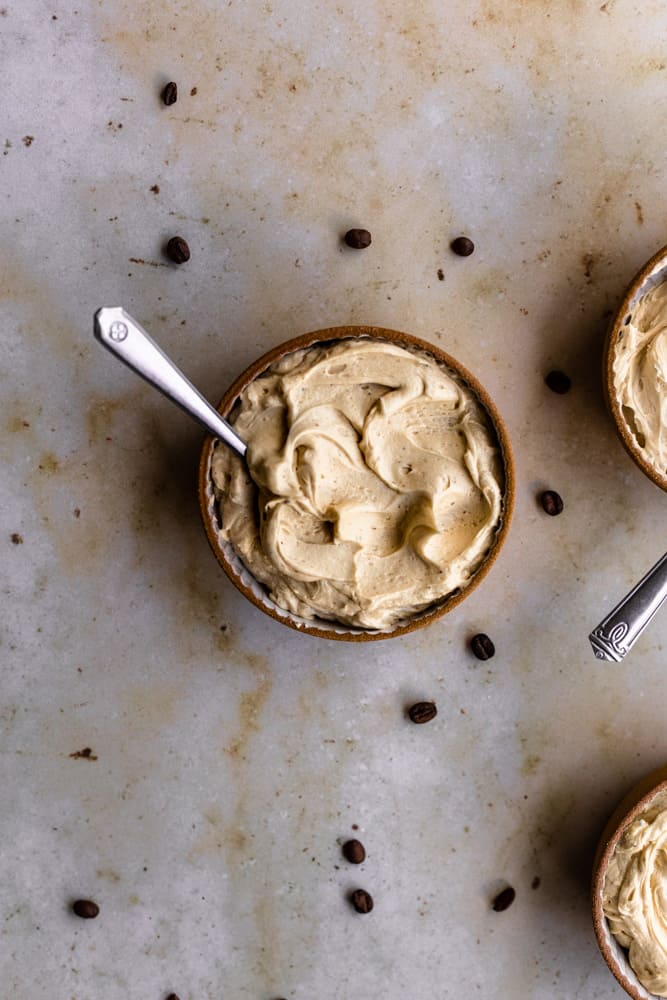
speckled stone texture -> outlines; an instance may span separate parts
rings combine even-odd
[[[369,1],[109,0],[2,0],[0,363],[1,759],[0,993],[15,1000],[162,1000],[173,990],[183,1000],[386,1000],[622,998],[596,949],[587,897],[591,860],[605,818],[632,782],[667,760],[663,693],[666,616],[659,617],[621,666],[595,661],[586,634],[663,551],[667,499],[624,454],[601,401],[600,356],[607,320],[631,276],[665,239],[664,86],[667,7],[657,0],[534,0]],[[92,314],[99,305],[125,305],[214,401],[252,359],[289,337],[320,327],[366,323],[409,331],[451,352],[487,386],[510,430],[517,462],[517,509],[508,541],[488,579],[447,617],[420,633],[362,648],[301,637],[261,615],[226,581],[206,543],[197,512],[196,475],[201,431],[92,342]],[[413,726],[405,709],[418,700],[436,700],[439,716],[427,726]],[[173,234],[187,239],[192,260],[174,266],[162,250]],[[492,637],[497,655],[482,664],[466,646],[477,631]],[[557,489],[566,504],[562,516],[548,518],[536,499],[543,489]],[[365,843],[367,861],[352,871],[340,854],[351,835]],[[555,367],[572,377],[572,392],[556,396],[542,380]],[[349,250],[340,239],[353,226],[373,233],[368,250]],[[85,922],[68,912],[77,897],[96,900],[101,914]],[[374,910],[361,917],[347,897],[358,886],[372,893]],[[490,901],[509,882],[517,891],[511,908],[495,914]],[[461,234],[475,241],[474,255],[458,258],[448,247]],[[179,101],[165,108],[160,91],[173,78]]]

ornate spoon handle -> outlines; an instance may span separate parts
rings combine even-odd
[[[593,631],[588,637],[597,658],[612,661],[620,662],[655,615],[667,597],[667,552]]]

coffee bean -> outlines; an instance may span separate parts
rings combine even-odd
[[[170,106],[177,102],[178,90],[176,82],[171,81],[165,85],[162,95],[163,101],[166,106]]]
[[[372,910],[374,905],[373,900],[369,893],[362,889],[356,889],[351,895],[350,899],[354,908],[358,913],[365,914],[370,913]]]
[[[547,490],[542,493],[540,498],[543,509],[549,516],[556,516],[563,512],[564,506],[563,501],[559,494],[555,491]]]
[[[453,240],[450,245],[453,252],[459,256],[466,257],[472,254],[475,248],[473,242],[468,237],[460,236]]]
[[[470,644],[472,651],[477,658],[481,660],[487,660],[495,655],[495,646],[491,639],[486,634],[480,633],[472,637]]]
[[[541,883],[541,880],[539,876],[535,876],[532,880],[531,885],[531,889],[535,890],[538,889]]]
[[[437,708],[434,702],[418,702],[410,707],[408,714],[412,722],[416,724],[424,724],[434,719],[437,714]]]
[[[516,894],[515,890],[510,886],[508,886],[497,894],[492,903],[492,907],[495,912],[501,912],[507,909],[513,902],[515,900]]]
[[[90,900],[77,900],[72,905],[73,912],[79,917],[85,919],[92,919],[97,917],[99,913],[99,906],[94,902]]]
[[[545,377],[545,383],[554,393],[561,394],[565,394],[571,389],[571,378],[565,373],[558,370],[552,370]]]
[[[370,246],[372,241],[371,234],[370,232],[364,229],[351,229],[345,233],[344,240],[347,246],[356,249],[364,249]]]
[[[359,840],[353,839],[346,842],[342,848],[342,852],[347,861],[353,864],[359,864],[363,863],[366,857],[365,849]]]
[[[166,250],[168,256],[174,263],[181,264],[187,262],[191,256],[189,247],[186,241],[181,236],[176,236],[169,239]]]
[[[167,996],[166,1000],[180,1000],[180,999],[177,994],[173,993],[171,993]]]

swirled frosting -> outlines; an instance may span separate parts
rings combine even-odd
[[[630,824],[622,836],[610,860],[603,891],[603,909],[611,930],[621,946],[628,949],[629,961],[639,980],[652,993],[659,996],[667,996],[667,796],[663,793],[656,797],[648,810]]]
[[[643,296],[631,310],[630,321],[621,328],[615,351],[614,364],[614,386],[617,398],[627,425],[648,462],[663,475],[667,473],[667,283],[661,283]]]
[[[492,544],[501,520],[503,480],[497,442],[486,412],[468,386],[426,353],[370,338],[357,338],[311,347],[286,356],[247,386],[229,419],[248,445],[247,466],[221,444],[213,451],[212,477],[220,514],[221,534],[278,606],[305,618],[319,617],[369,629],[385,630],[469,583]]]

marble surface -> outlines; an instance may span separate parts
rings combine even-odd
[[[633,273],[665,241],[665,5],[657,1],[422,0],[215,2],[211,0],[3,0],[0,11],[3,100],[0,169],[2,216],[0,420],[2,554],[0,992],[14,1000],[162,1000],[172,989],[184,1000],[349,1000],[353,998],[606,998],[623,996],[598,955],[589,915],[588,884],[595,841],[609,812],[634,781],[667,759],[663,704],[665,617],[658,618],[623,665],[600,664],[592,656],[586,634],[663,551],[666,499],[624,454],[602,405],[599,374],[604,325]],[[92,342],[92,313],[100,305],[124,304],[213,400],[255,356],[298,333],[335,324],[368,323],[403,329],[440,345],[476,373],[498,403],[515,446],[519,494],[510,538],[489,578],[453,613],[414,636],[362,648],[295,635],[250,607],[222,575],[203,538],[194,489],[201,432]],[[369,857],[358,871],[341,860],[340,845],[357,824]],[[403,710],[417,698],[435,698],[440,715],[428,726],[412,726]],[[179,269],[164,259],[163,244],[175,232],[189,240],[193,259]],[[373,245],[361,254],[341,247],[340,236],[351,224],[372,229]],[[553,366],[571,373],[574,389],[562,398],[546,390],[542,376]],[[493,636],[498,654],[480,664],[465,643],[479,629]],[[546,486],[564,495],[564,515],[548,519],[534,498]],[[352,913],[345,894],[359,884],[376,897],[372,915]],[[67,908],[80,895],[99,901],[98,920],[80,921]],[[510,910],[494,914],[489,899],[509,881],[518,893]],[[463,231],[477,243],[472,258],[455,258],[447,244]],[[177,105],[162,107],[159,90],[172,77],[181,89]]]

